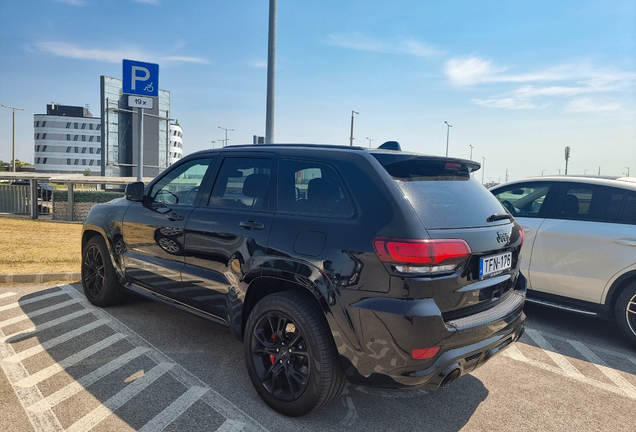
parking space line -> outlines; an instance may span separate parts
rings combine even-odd
[[[114,411],[123,405],[167,372],[175,364],[171,363],[159,363],[145,374],[137,379],[72,425],[65,431],[70,432],[83,432],[88,431],[105,419]]]
[[[62,291],[58,291],[56,292],[40,295],[36,297],[31,298],[13,303],[4,306],[0,306],[0,312],[8,310],[41,301],[47,299],[62,295],[67,294],[66,292]]]
[[[137,347],[132,350],[111,361],[92,372],[78,379],[74,382],[44,398],[38,402],[33,404],[28,407],[29,411],[40,412],[56,405],[71,397],[102,378],[133,360],[148,351],[148,348],[142,347]]]
[[[35,327],[30,328],[19,332],[19,333],[4,337],[0,339],[0,343],[13,343],[26,338],[35,334],[39,332],[56,326],[81,316],[91,313],[91,310],[83,309],[67,315],[41,324],[39,324]]]
[[[584,377],[584,375],[573,366],[563,355],[559,354],[555,348],[547,341],[542,337],[540,333],[533,329],[526,329],[526,334],[537,343],[538,346],[564,371],[566,375],[573,377]]]
[[[240,432],[243,428],[245,425],[244,423],[228,419],[215,431],[218,432]]]
[[[12,296],[17,295],[17,293],[9,292],[1,294],[0,295],[0,299],[7,298]]]
[[[139,432],[151,432],[162,431],[177,418],[205,394],[209,389],[203,387],[195,386],[190,388],[177,399],[169,406],[163,410],[139,430]]]
[[[72,299],[67,301],[63,302],[41,309],[11,318],[0,322],[0,328],[26,320],[35,317],[57,310],[65,307],[70,305],[80,303],[80,299]]]
[[[570,344],[585,357],[588,361],[592,363],[606,376],[613,382],[631,398],[636,400],[636,388],[631,384],[616,371],[608,366],[605,362],[582,343],[578,341],[570,341]]]
[[[108,320],[102,319],[88,324],[49,340],[38,345],[15,354],[2,360],[3,362],[16,363],[25,360],[25,359],[42,352],[92,330],[108,323]]]
[[[117,333],[77,353],[70,356],[15,383],[15,386],[22,387],[31,387],[49,378],[59,372],[70,367],[92,355],[110,346],[121,339],[125,338],[125,335]]]

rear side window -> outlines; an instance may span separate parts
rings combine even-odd
[[[561,203],[560,210],[558,214],[559,218],[591,221],[602,222],[619,222],[619,216],[625,193],[621,190],[608,187],[572,185],[566,191]]]
[[[318,162],[291,160],[281,160],[279,166],[278,205],[278,212],[302,215],[327,216],[342,218],[347,218],[353,216],[353,207],[339,177],[333,167]]]
[[[620,217],[620,222],[630,224],[636,224],[636,193],[629,193],[628,195]]]
[[[486,219],[497,213],[505,213],[505,210],[499,202],[480,182],[470,175],[467,167],[442,160],[411,159],[409,160],[385,164],[384,167],[393,178],[418,215],[426,229],[446,229],[480,227],[507,224],[511,221],[506,219],[488,223]]]
[[[251,158],[226,158],[223,162],[212,191],[208,206],[242,210],[268,210],[268,200],[269,184],[271,176],[271,159]]]

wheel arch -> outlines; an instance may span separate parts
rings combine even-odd
[[[608,308],[608,313],[610,317],[614,317],[614,310],[616,301],[622,290],[631,284],[631,283],[636,282],[636,269],[632,269],[622,274],[614,280],[609,289],[605,299],[605,304]]]
[[[97,220],[89,220],[84,223],[82,231],[81,249],[82,257],[83,255],[85,246],[93,237],[100,236],[104,241],[107,247],[113,266],[119,277],[122,281],[124,274],[121,261],[118,255],[114,253],[114,246],[115,242],[113,238],[111,238],[110,231],[104,222]]]

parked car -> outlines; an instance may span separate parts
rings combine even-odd
[[[329,403],[341,393],[347,380],[353,384],[390,388],[436,389],[477,368],[520,337],[524,329],[525,278],[519,271],[519,256],[524,237],[522,230],[499,202],[469,174],[480,167],[471,161],[379,149],[315,145],[262,145],[229,147],[200,152],[183,158],[145,186],[140,181],[127,185],[125,198],[92,207],[82,231],[82,277],[85,295],[94,305],[107,306],[123,301],[126,290],[161,301],[228,327],[244,345],[248,374],[258,394],[272,408],[288,416],[300,416]]]
[[[51,201],[52,197],[53,189],[51,185],[47,183],[38,182],[38,198],[47,201]],[[31,181],[27,180],[15,180],[10,184],[16,186],[29,186]]]
[[[522,271],[528,276],[528,301],[577,312],[615,319],[621,332],[632,343],[636,344],[636,178],[556,176],[532,178],[510,182],[490,189],[493,194],[523,226],[528,244],[524,250],[521,266]]]

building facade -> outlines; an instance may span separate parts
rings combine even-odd
[[[171,165],[181,159],[183,155],[183,129],[176,119],[175,123],[171,123],[169,131],[170,135],[169,163]]]
[[[47,108],[47,114],[34,114],[34,163],[36,172],[53,173],[83,173],[88,169],[95,174],[100,174],[102,161],[101,122],[100,118],[92,116],[88,109],[81,107],[60,105],[52,102]]]

